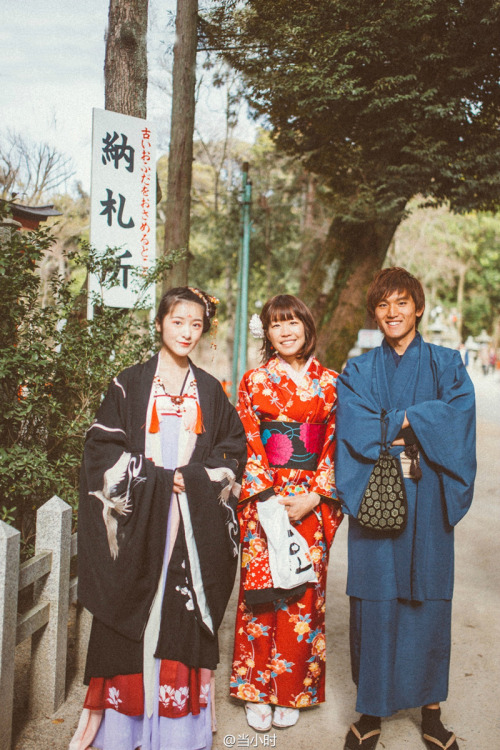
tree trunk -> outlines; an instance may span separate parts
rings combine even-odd
[[[402,210],[389,221],[373,221],[346,226],[340,219],[334,219],[327,238],[322,244],[302,293],[303,299],[310,307],[317,322],[318,337],[317,354],[323,363],[338,370],[344,365],[349,351],[355,344],[359,329],[363,327],[366,313],[365,297],[367,288],[376,273],[382,266],[394,233],[404,214]]]
[[[172,110],[168,173],[164,251],[184,251],[185,256],[168,274],[164,284],[164,291],[172,286],[186,285],[188,281],[191,190],[195,102],[198,0],[177,0],[176,41],[174,48]]]
[[[147,86],[148,80],[147,57],[147,44],[148,0],[110,0],[104,72],[105,78],[105,109],[127,115],[146,118],[147,108]]]
[[[500,316],[498,313],[494,318],[492,332],[492,346],[497,350],[500,344]]]
[[[317,178],[311,173],[305,173],[304,178],[303,203],[303,208],[301,220],[301,229],[302,243],[300,257],[299,275],[300,285],[300,297],[307,290],[309,277],[314,260],[321,251],[321,241],[318,236],[315,219],[315,209]]]

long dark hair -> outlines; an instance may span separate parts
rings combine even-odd
[[[265,303],[260,314],[260,318],[263,326],[264,336],[261,352],[263,361],[266,361],[276,353],[267,336],[267,332],[271,323],[277,321],[290,320],[294,318],[298,319],[303,323],[305,332],[305,343],[298,355],[298,359],[307,360],[315,350],[317,340],[315,323],[311,312],[307,306],[298,298],[292,295],[282,294],[273,297]]]

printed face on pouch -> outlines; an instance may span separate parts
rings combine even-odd
[[[396,292],[380,300],[375,309],[374,313],[377,324],[389,344],[395,349],[404,351],[411,342],[415,336],[417,319],[423,312],[423,308],[417,311],[413,298],[406,292]]]
[[[297,318],[294,317],[289,320],[275,321],[271,322],[267,331],[267,336],[270,342],[279,355],[287,361],[295,360],[298,354],[303,348],[305,344],[305,331],[304,324]]]
[[[194,302],[184,300],[177,303],[164,317],[161,323],[156,322],[156,329],[161,334],[162,346],[175,357],[186,357],[194,350],[203,332],[203,320],[204,310],[202,306]]]

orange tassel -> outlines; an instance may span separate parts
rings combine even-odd
[[[158,433],[160,430],[159,420],[156,407],[156,400],[154,400],[153,406],[150,426],[149,431],[151,433]]]
[[[197,413],[197,417],[195,429],[195,434],[200,434],[205,431],[204,430],[203,419],[201,409],[198,403],[196,403]]]

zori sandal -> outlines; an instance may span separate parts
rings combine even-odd
[[[270,705],[247,702],[245,705],[246,718],[249,725],[251,727],[257,731],[268,731],[272,725],[272,709]]]
[[[423,738],[429,750],[459,750],[455,734],[450,731],[448,739],[444,743],[437,738],[425,733],[423,734]]]
[[[344,750],[374,750],[378,742],[381,731],[380,727],[368,731],[362,735],[361,734],[355,724],[351,724],[350,728],[345,740]]]
[[[287,728],[295,725],[299,718],[299,710],[295,708],[291,708],[278,706],[275,708],[274,717],[272,723],[274,727],[281,728]]]
[[[431,708],[423,706],[422,709],[422,721],[421,726],[422,736],[429,750],[459,750],[455,734],[447,729],[443,724],[441,720],[441,708]]]

